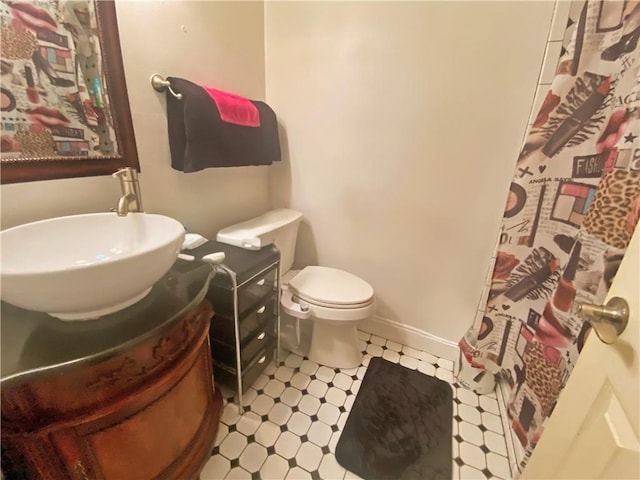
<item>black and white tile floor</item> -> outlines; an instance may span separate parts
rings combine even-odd
[[[453,390],[452,448],[453,479],[510,479],[511,475],[503,429],[495,393],[480,396],[454,383],[452,362],[370,334],[360,332],[361,346],[365,353],[362,366],[350,370],[327,368],[295,354],[289,354],[280,367],[269,365],[244,396],[245,413],[241,417],[233,400],[233,392],[223,387],[224,404],[213,455],[201,474],[201,480],[236,479],[300,479],[347,480],[361,478],[339,466],[334,456],[335,448],[352,406],[371,357],[378,356],[451,383]]]

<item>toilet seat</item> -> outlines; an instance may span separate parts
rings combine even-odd
[[[310,266],[296,273],[293,277],[282,283],[281,305],[286,312],[294,317],[304,319],[312,317],[326,321],[342,324],[346,322],[354,322],[368,317],[375,312],[375,301],[372,287],[365,281],[350,273],[328,267]]]
[[[357,309],[367,307],[373,303],[373,289],[367,282],[352,274],[335,268],[316,266],[307,266],[288,282],[288,287],[296,298],[314,306],[338,309]]]
[[[369,306],[373,302],[373,298],[366,302],[356,304],[346,305],[334,304],[327,302],[322,302],[311,299],[309,299],[303,295],[294,295],[294,299],[305,302],[307,304],[319,307],[330,308],[332,309],[345,310],[363,308]]]

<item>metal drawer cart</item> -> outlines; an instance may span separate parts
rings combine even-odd
[[[236,389],[239,412],[243,413],[243,392],[250,386],[274,357],[279,365],[280,321],[279,301],[280,283],[280,253],[274,245],[266,246],[259,250],[248,250],[215,241],[210,241],[197,248],[186,252],[198,258],[214,252],[224,252],[225,260],[216,267],[217,273],[210,283],[207,298],[213,303],[215,312],[209,334],[216,381],[226,384]]]

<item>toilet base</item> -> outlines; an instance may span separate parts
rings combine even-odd
[[[358,336],[355,322],[347,322],[341,325],[330,321],[314,320],[313,325],[313,330],[309,355],[309,359],[321,365],[336,368],[342,368],[346,369],[353,368],[360,366],[362,362],[362,353],[358,345]]]

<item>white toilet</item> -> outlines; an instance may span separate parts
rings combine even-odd
[[[281,298],[281,305],[285,312],[298,319],[311,319],[313,323],[313,330],[309,352],[309,358],[319,364],[337,368],[351,368],[361,365],[362,354],[359,348],[356,326],[358,322],[372,316],[375,311],[374,289],[366,282],[353,274],[330,267],[308,266],[298,271],[291,271],[298,228],[303,215],[299,211],[288,209],[276,209],[244,222],[230,226],[218,232],[216,241],[255,250],[274,242],[281,254],[280,272],[282,293]]]

